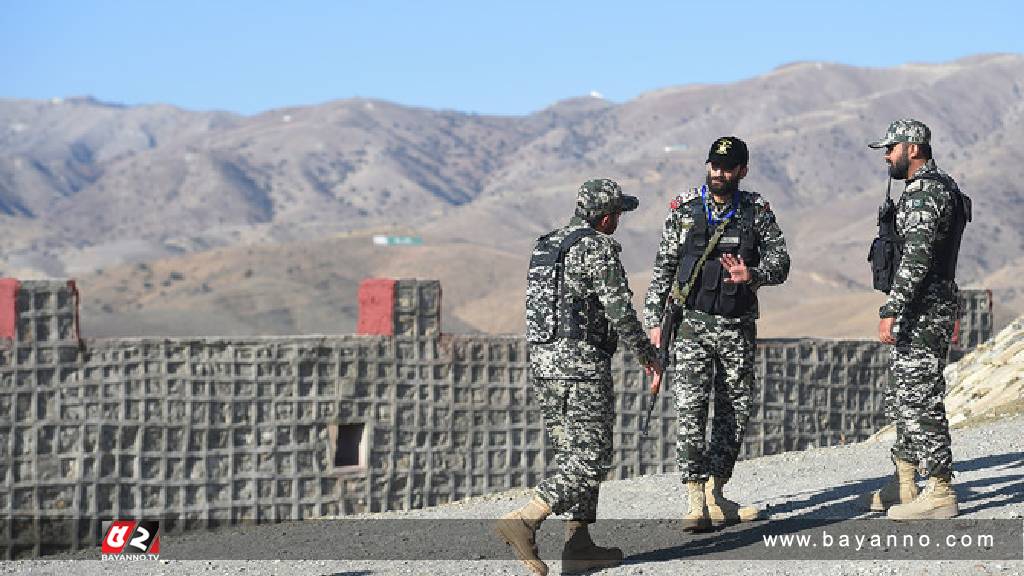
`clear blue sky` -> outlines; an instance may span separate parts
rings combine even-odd
[[[191,109],[223,109],[249,114],[276,107],[302,105],[357,96],[385,99],[405,104],[486,113],[525,114],[561,99],[597,91],[613,101],[624,101],[652,89],[692,83],[732,81],[760,74],[791,61],[814,60],[878,67],[913,62],[941,62],[983,52],[1024,52],[1024,1],[937,1],[917,0],[877,2],[706,0],[702,2],[412,1],[119,0],[9,0],[0,4],[0,99],[87,95],[125,104],[168,103]]]

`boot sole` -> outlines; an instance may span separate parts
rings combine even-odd
[[[709,521],[705,521],[696,525],[689,525],[682,528],[683,531],[689,533],[702,533],[709,532],[713,530],[713,523]]]
[[[719,518],[711,517],[710,522],[715,528],[719,528],[744,523],[749,523],[768,519],[768,516],[762,512],[752,518],[733,517]]]
[[[918,515],[911,518],[899,518],[889,517],[890,520],[899,521],[931,520],[946,519],[951,519],[959,515],[958,509],[935,509],[926,514]]]
[[[577,565],[572,563],[572,561],[568,561],[562,560],[561,574],[580,574],[592,572],[621,565],[622,564],[622,560],[604,563],[597,565],[588,564],[584,565]]]
[[[524,564],[529,571],[540,576],[545,576],[547,573],[546,565],[539,557],[526,555],[517,545],[513,543],[512,538],[506,535],[499,520],[499,524],[494,527],[495,534],[511,548],[518,560]],[[539,570],[530,563],[539,562],[546,567],[544,570]]]

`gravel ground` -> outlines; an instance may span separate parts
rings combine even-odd
[[[835,553],[827,559],[793,560],[787,558],[814,558],[814,552],[770,549],[763,544],[763,535],[799,531],[809,534],[883,532],[897,525],[860,510],[855,497],[883,484],[891,472],[887,441],[791,453],[740,462],[726,491],[732,499],[769,508],[773,520],[732,527],[705,535],[681,534],[672,522],[684,512],[683,486],[674,474],[603,483],[599,517],[614,519],[597,523],[593,531],[598,542],[619,545],[628,553],[624,565],[599,572],[605,575],[666,575],[685,574],[734,575],[757,574],[825,575],[952,574],[961,575],[1024,574],[1024,558],[1020,557],[1024,522],[1024,414],[993,421],[985,421],[952,431],[961,517],[935,528],[940,532],[952,525],[952,531],[993,530],[987,519],[1004,519],[996,528],[1017,548],[1014,559],[985,559],[986,552],[928,551],[929,559],[893,560],[895,552],[886,548],[863,555]],[[488,534],[488,521],[527,501],[528,491],[515,491],[474,499],[432,509],[367,515],[335,521],[277,524],[162,537],[162,559],[157,562],[100,562],[97,550],[33,561],[0,562],[0,574],[99,576],[127,574],[252,574],[295,575],[446,574],[469,575],[486,574],[529,575],[508,549]],[[558,574],[561,523],[548,520],[542,529],[541,548],[554,574]],[[374,554],[383,554],[391,560],[331,560],[359,545]],[[260,557],[267,560],[224,560]],[[211,560],[182,560],[177,558],[207,558]]]

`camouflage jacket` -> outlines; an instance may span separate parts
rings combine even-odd
[[[907,182],[906,187],[897,204],[896,225],[898,235],[904,240],[902,257],[886,302],[880,309],[880,318],[901,317],[910,305],[927,300],[931,301],[955,298],[956,287],[955,282],[928,276],[935,263],[937,249],[950,234],[954,216],[954,201],[951,190],[939,180],[920,177],[929,172],[944,173],[939,170],[933,160],[928,160]]]
[[[641,364],[655,359],[657,353],[647,338],[631,302],[632,296],[627,277],[619,256],[622,247],[610,236],[600,233],[580,239],[565,255],[564,272],[561,289],[574,291],[578,297],[584,298],[592,294],[596,295],[611,326],[618,336],[637,356]],[[565,338],[559,338],[548,344],[530,344],[530,360],[533,376],[541,378],[605,379],[611,378],[609,355],[585,341]],[[572,217],[565,233],[590,225],[580,218]]]
[[[676,198],[672,203],[665,221],[661,240],[654,264],[651,280],[645,301],[644,324],[645,328],[654,328],[660,325],[667,300],[676,277],[681,248],[686,240],[686,234],[694,225],[692,206],[703,201],[698,188],[694,188]],[[754,227],[757,233],[758,247],[761,256],[759,266],[750,268],[752,288],[756,291],[761,286],[782,284],[789,274],[790,259],[782,232],[768,203],[758,193],[742,191],[740,203],[754,202]],[[749,316],[741,318],[716,317],[724,324],[738,324],[755,320],[759,316],[756,305]],[[716,217],[721,217],[730,209],[729,205],[715,205],[712,210]],[[736,218],[743,212],[738,211]]]

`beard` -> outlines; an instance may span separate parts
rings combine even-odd
[[[901,180],[906,180],[909,176],[910,159],[906,150],[904,150],[902,155],[893,162],[889,164],[888,170],[890,178]]]
[[[738,189],[739,181],[717,180],[713,180],[710,174],[706,176],[706,183],[709,190],[716,196],[732,196]]]

